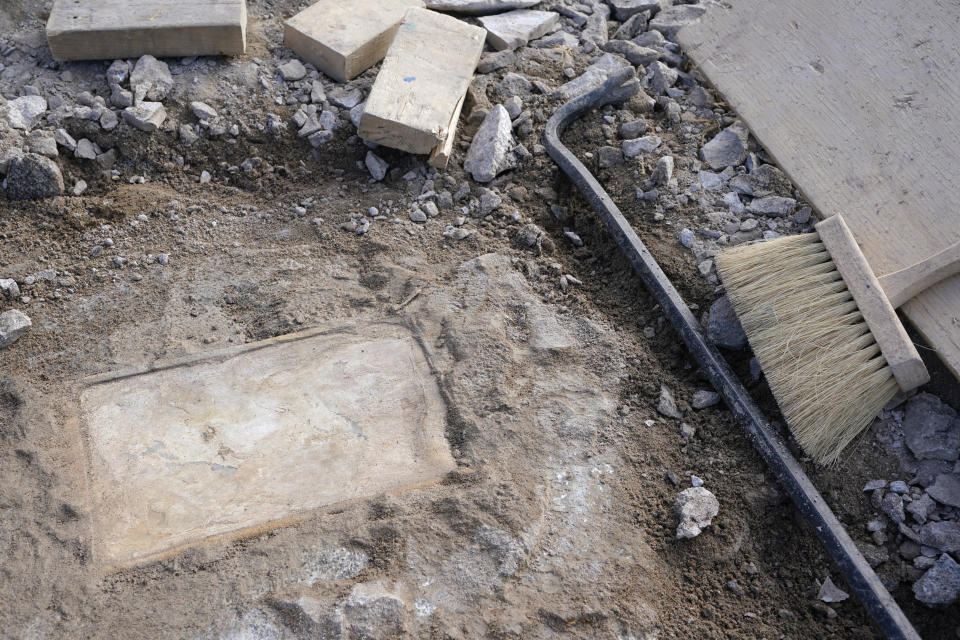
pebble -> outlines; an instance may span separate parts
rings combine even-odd
[[[125,108],[122,113],[124,121],[128,124],[139,130],[146,132],[152,132],[157,131],[166,119],[166,111],[161,102],[150,102],[144,101],[135,106]]]
[[[947,554],[942,554],[936,561],[913,586],[913,590],[916,600],[928,605],[948,605],[957,601],[960,596],[960,566]]]
[[[689,539],[700,535],[703,529],[711,524],[713,519],[719,512],[719,501],[710,491],[702,487],[691,487],[679,493],[674,505],[674,510],[680,518],[680,522],[677,528],[676,535],[678,539]]]
[[[564,236],[568,238],[575,247],[580,247],[584,246],[584,243],[578,234],[572,231],[565,231]]]
[[[784,216],[790,214],[795,208],[796,204],[796,200],[787,197],[777,196],[768,196],[766,197],[756,198],[746,207],[750,212],[769,216]]]
[[[657,409],[659,413],[670,418],[679,419],[682,417],[672,393],[668,386],[661,384],[659,400]]]
[[[829,577],[826,577],[819,589],[817,598],[823,602],[830,603],[837,603],[845,601],[849,598],[849,594],[836,586]]]
[[[80,179],[81,180],[77,180],[72,189],[73,196],[79,196],[83,194],[88,188],[88,184],[84,180]]]
[[[722,296],[713,302],[709,310],[706,326],[706,336],[715,345],[732,350],[740,350],[747,346],[747,337],[727,296]]]
[[[192,101],[190,105],[191,110],[195,117],[201,120],[211,121],[217,118],[217,113],[215,109],[203,102],[199,101]]]
[[[620,128],[620,133],[621,137],[627,140],[635,139],[644,134],[647,130],[648,126],[647,122],[642,118],[640,118],[629,122],[623,123]]]
[[[420,209],[413,209],[409,215],[410,220],[416,223],[425,223],[428,219],[426,214]]]
[[[624,156],[631,158],[635,157],[643,153],[650,153],[660,146],[662,139],[656,136],[652,135],[634,139],[626,140],[622,143],[622,148]]]
[[[389,168],[389,164],[371,151],[368,151],[365,158],[365,164],[373,179],[378,182],[382,181],[385,177]]]
[[[478,182],[489,182],[506,170],[514,166],[514,158],[510,152],[513,145],[513,129],[510,119],[510,115],[502,105],[495,105],[485,117],[471,144],[462,167]]]
[[[894,523],[902,523],[905,519],[903,501],[902,497],[896,493],[890,492],[885,495],[881,502],[881,511],[887,515]]]
[[[15,309],[0,313],[0,348],[4,348],[8,347],[18,340],[32,325],[31,319],[24,313]]]
[[[689,249],[693,246],[694,236],[694,232],[688,228],[683,228],[680,232],[678,237],[681,244],[685,247]]]
[[[722,170],[730,166],[740,165],[747,157],[747,141],[748,133],[745,126],[737,122],[718,133],[715,137],[703,146],[701,153],[703,158],[714,170]]]
[[[14,279],[6,278],[0,278],[0,291],[10,300],[16,300],[20,295],[20,290],[18,284]]]
[[[62,195],[64,191],[64,184],[62,175],[58,166],[53,160],[37,154],[28,153],[15,155],[9,162],[7,168],[6,187],[8,199],[15,200],[40,199]]]
[[[668,184],[673,176],[674,164],[675,164],[673,156],[666,155],[659,158],[655,168],[650,177],[650,184],[653,186],[663,186]]]
[[[156,262],[161,265],[167,265],[169,262],[169,254],[161,253],[156,256]]]
[[[119,123],[119,118],[114,111],[107,109],[102,114],[99,121],[102,129],[106,131],[111,131],[117,127]]]
[[[897,480],[889,483],[889,490],[895,493],[903,495],[909,493],[909,487],[906,482],[901,480]]]
[[[76,148],[74,152],[75,157],[82,159],[93,160],[97,157],[98,152],[93,142],[88,139],[84,138],[77,142]]]
[[[47,110],[47,102],[42,96],[27,95],[6,102],[6,118],[9,125],[12,129],[30,130]]]
[[[704,483],[703,479],[695,475],[691,475],[691,485],[694,487],[703,487]]]
[[[284,81],[291,82],[303,79],[307,73],[305,66],[298,59],[291,59],[286,62],[278,66],[278,71],[283,79]]]
[[[211,174],[207,170],[203,170],[200,175],[198,180],[199,184],[205,184],[210,182],[212,178]]]
[[[698,390],[692,395],[691,402],[691,406],[695,409],[702,409],[718,405],[721,399],[719,394],[713,391],[707,390]]]

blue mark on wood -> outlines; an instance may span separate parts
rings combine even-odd
[[[403,80],[408,83],[413,82],[416,78],[412,76],[408,77],[405,77]]]

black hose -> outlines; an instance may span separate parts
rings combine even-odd
[[[622,87],[626,82],[636,81],[633,68],[626,68],[613,75],[600,87],[563,105],[547,122],[544,143],[551,157],[575,185],[597,213],[649,291],[660,305],[698,364],[748,434],[753,444],[813,530],[851,588],[859,597],[875,622],[888,639],[921,640],[919,635],[864,558],[820,494],[755,404],[726,362],[707,340],[700,325],[669,280],[612,200],[583,164],[561,143],[560,136],[570,124],[590,109],[629,98],[632,87]]]

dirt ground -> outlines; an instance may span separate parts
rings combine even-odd
[[[817,580],[840,578],[723,405],[695,411],[688,402],[694,391],[710,388],[605,231],[548,158],[541,156],[494,182],[508,202],[489,217],[470,220],[474,235],[458,241],[442,235],[456,214],[446,211],[420,228],[407,221],[401,205],[419,194],[427,177],[422,160],[382,149],[393,171],[379,184],[358,166],[368,149],[345,134],[313,156],[306,141],[248,134],[234,144],[206,140],[186,150],[168,134],[127,131],[119,142],[121,180],[106,179],[97,168],[65,158],[65,173],[91,183],[85,195],[27,203],[4,202],[0,215],[0,276],[18,278],[50,268],[57,274],[30,287],[32,331],[0,354],[0,636],[12,638],[636,638],[879,638],[855,597],[829,611],[816,600]],[[148,566],[106,573],[91,553],[82,433],[71,427],[79,390],[87,376],[283,334],[341,319],[401,322],[418,336],[441,385],[447,407],[447,435],[458,469],[434,485],[337,505],[306,515],[302,522],[245,539],[212,541]],[[676,242],[676,229],[699,215],[694,206],[671,211],[668,224],[654,219],[654,204],[635,199],[636,167],[617,167],[597,174],[698,316],[715,299],[717,288],[698,274],[696,260]],[[866,480],[896,472],[896,457],[868,433],[838,469],[807,469],[855,540],[866,543],[872,510],[860,490]],[[695,473],[722,505],[713,525],[694,540],[676,540],[673,501]],[[960,623],[958,606],[936,612],[917,605],[893,561],[879,570],[924,638],[953,638]],[[251,51],[235,61],[217,61],[227,79],[273,46],[280,19],[294,11],[294,2],[252,2]],[[584,160],[604,142],[602,112],[573,125],[566,141]],[[730,359],[770,416],[776,409],[763,382],[751,380],[746,352]],[[372,207],[397,211],[360,236],[341,227]],[[0,17],[37,30],[44,4],[21,3]],[[683,416],[679,421],[656,413],[662,384],[672,389]],[[517,243],[517,230],[531,222],[544,229],[541,251]],[[231,174],[223,168],[254,156],[278,170]],[[78,63],[68,68],[92,84],[102,67]],[[450,190],[469,181],[454,160],[446,173]],[[271,111],[289,120],[292,109],[262,101],[257,117]],[[550,203],[569,208],[571,219],[561,225],[550,211]],[[575,228],[585,246],[572,247],[563,228]],[[561,289],[560,275],[572,274],[583,284]],[[209,185],[196,182],[204,168],[217,176]],[[197,94],[216,94],[216,84],[199,84]],[[540,68],[558,85],[561,69]],[[680,422],[696,430],[692,437],[681,437]],[[128,184],[134,174],[150,177],[144,184]]]

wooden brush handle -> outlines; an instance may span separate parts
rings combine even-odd
[[[920,262],[878,278],[880,284],[886,296],[895,309],[921,292],[949,277],[960,273],[960,243],[957,243]]]

